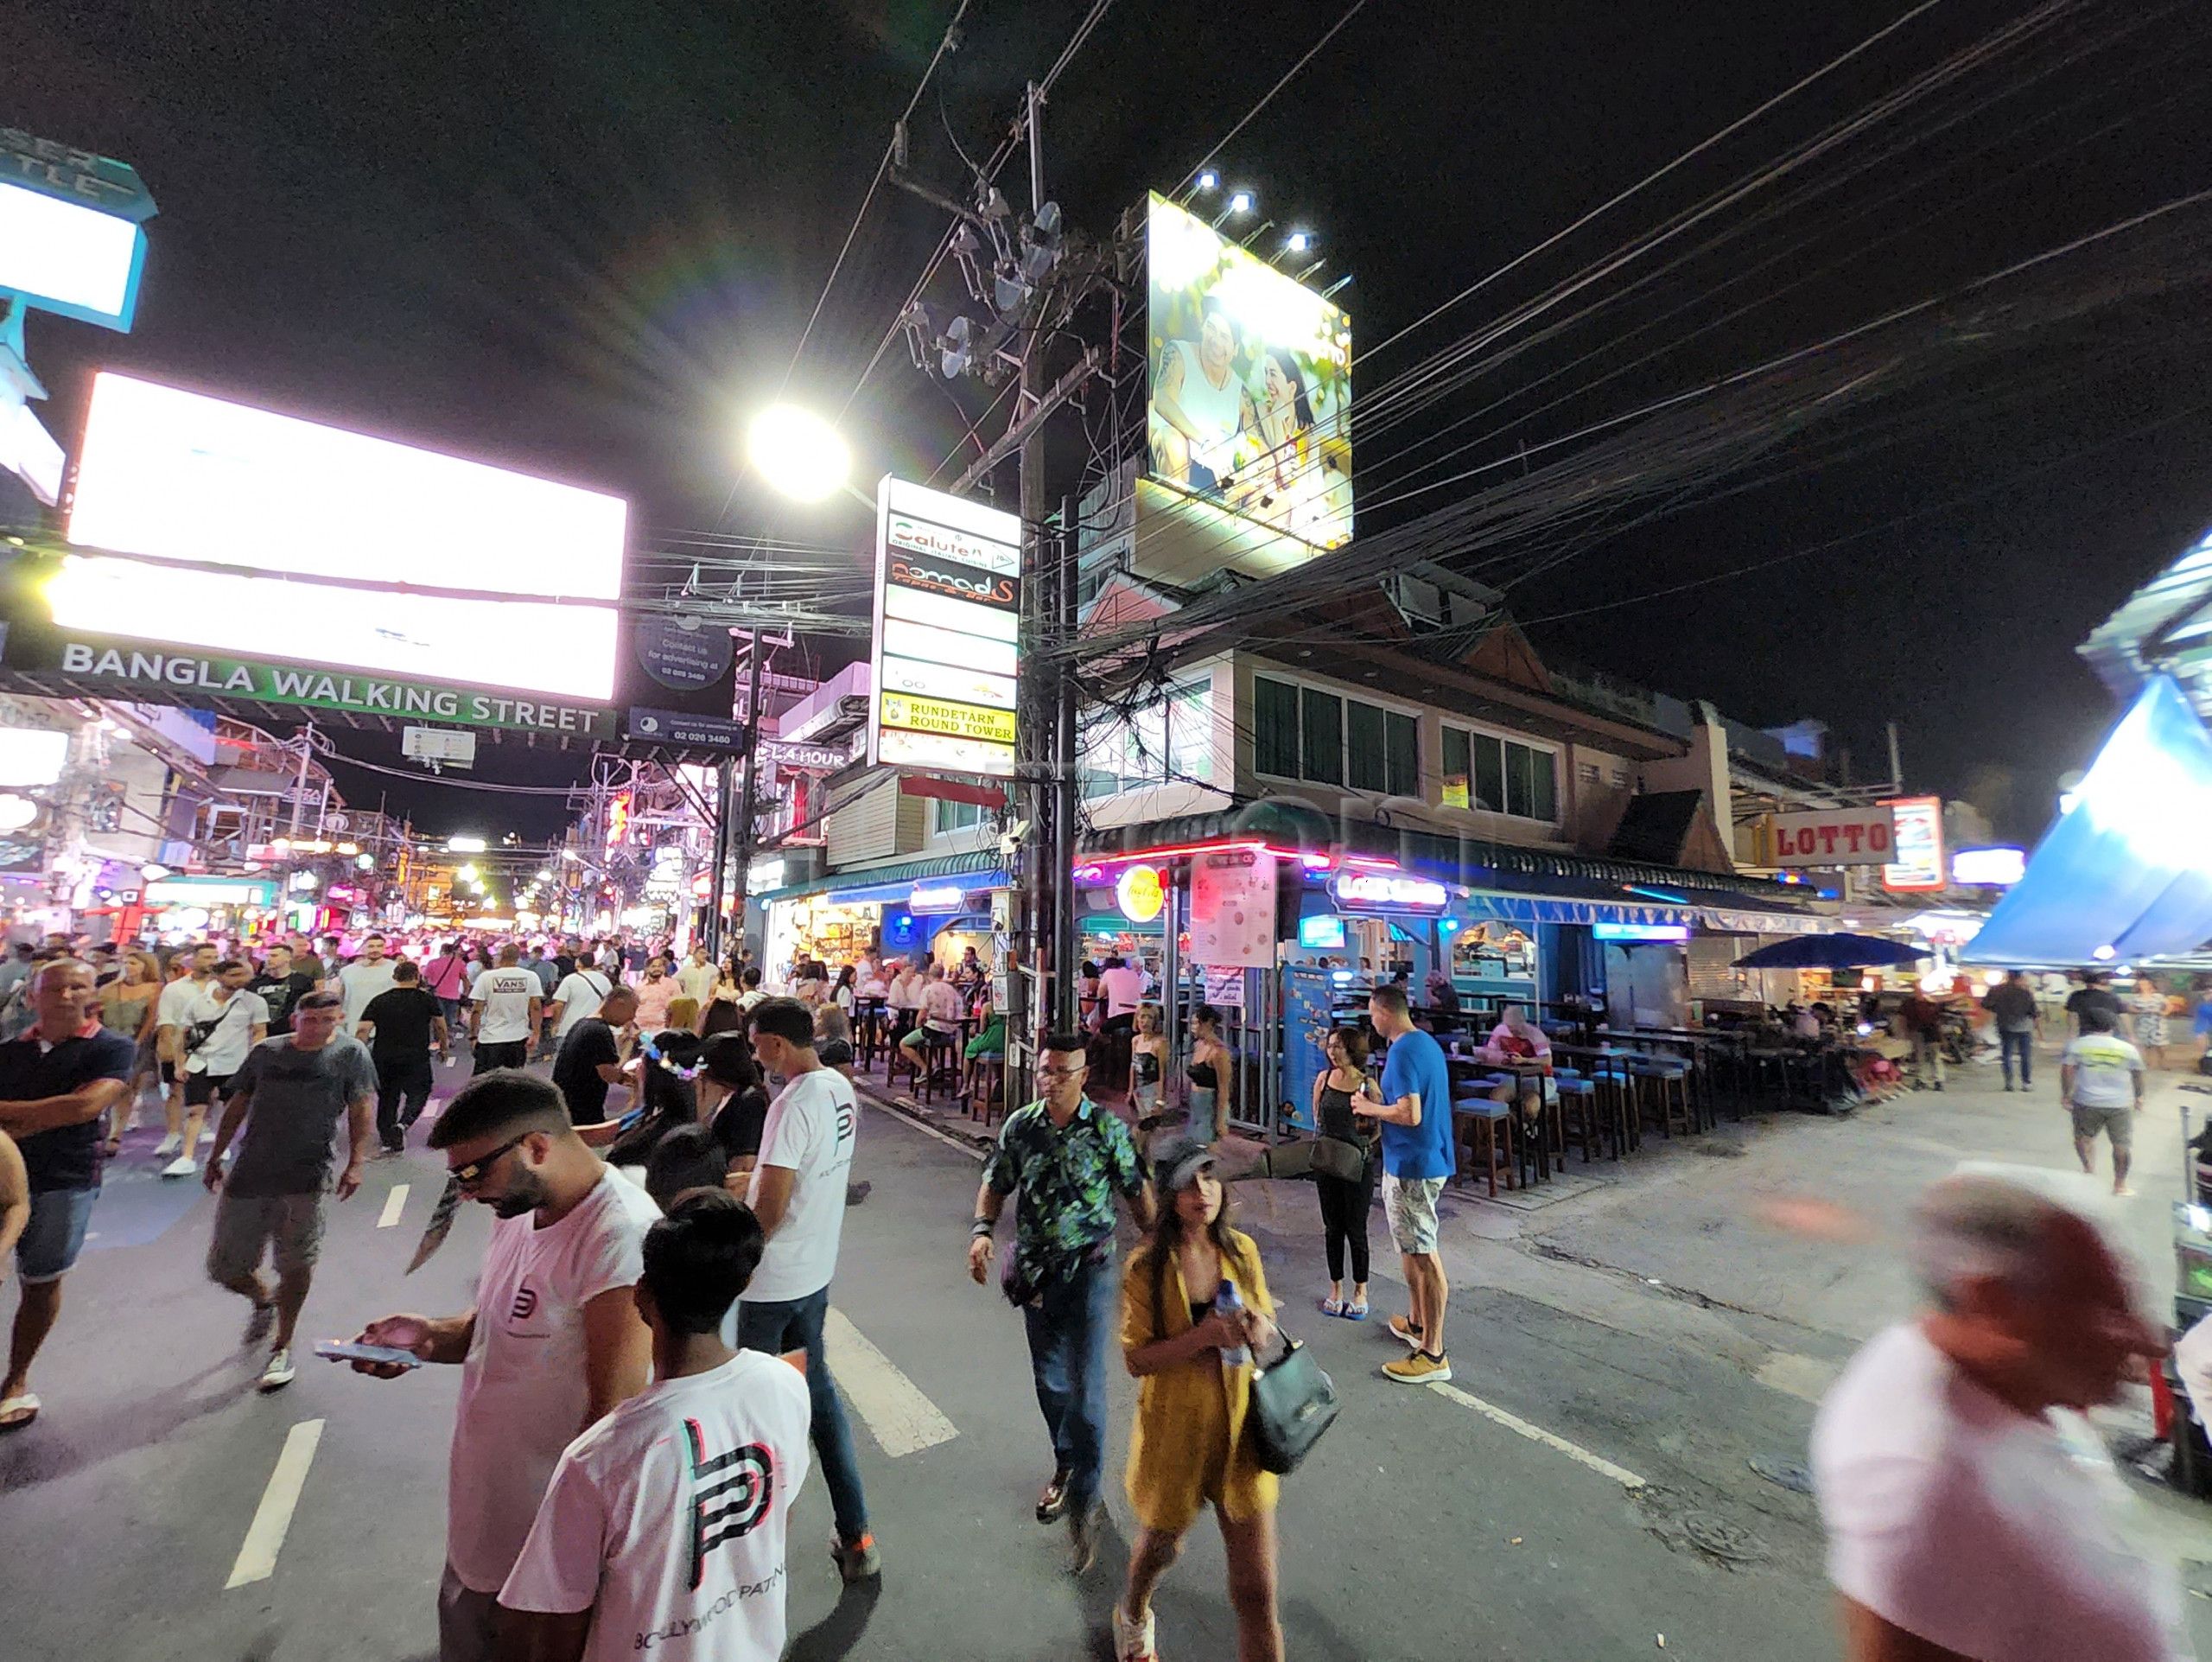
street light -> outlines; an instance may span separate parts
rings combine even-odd
[[[779,404],[763,410],[749,424],[746,439],[750,464],[779,492],[802,502],[821,501],[846,487],[851,466],[850,449],[835,429],[820,417],[798,406]]]

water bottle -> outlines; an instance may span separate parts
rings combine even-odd
[[[1234,1285],[1224,1277],[1217,1288],[1213,1307],[1216,1314],[1232,1319],[1241,1314],[1243,1306]],[[1248,1366],[1253,1361],[1249,1347],[1241,1344],[1232,1349],[1224,1347],[1219,1353],[1222,1365],[1225,1367]]]

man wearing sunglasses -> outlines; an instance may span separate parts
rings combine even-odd
[[[517,1070],[480,1074],[452,1099],[430,1134],[460,1191],[497,1213],[473,1309],[452,1317],[394,1315],[369,1323],[360,1341],[405,1348],[428,1363],[460,1363],[465,1369],[450,1454],[447,1563],[439,1595],[440,1662],[489,1662],[498,1592],[518,1559],[555,1466],[571,1439],[647,1385],[652,1343],[631,1291],[642,1273],[642,1243],[658,1211],[641,1188],[615,1175],[575,1133],[563,1098],[548,1081]],[[395,1378],[400,1368],[356,1362],[356,1370]]]

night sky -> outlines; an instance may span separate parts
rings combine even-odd
[[[90,370],[104,364],[623,493],[650,527],[766,531],[861,549],[869,530],[856,506],[798,513],[735,481],[741,415],[773,393],[888,135],[953,9],[949,0],[706,7],[594,0],[505,11],[402,4],[297,13],[266,4],[99,7],[31,0],[10,20],[0,121],[130,161],[160,202],[135,334],[35,317],[29,341],[60,433],[73,436]],[[2061,772],[2083,765],[2113,711],[2073,646],[2212,518],[2212,348],[2183,309],[2165,350],[2124,358],[2036,348],[1923,406],[1904,439],[1631,529],[1523,583],[1510,562],[1491,568],[1546,656],[1592,665],[1763,725],[1819,716],[1876,772],[1885,719],[1900,723],[1910,781],[1977,800],[2015,837],[2038,833]],[[1838,74],[1371,360],[1361,353],[1910,9],[1900,4],[1370,3],[1223,155],[1225,175],[1257,191],[1265,216],[1314,231],[1355,322],[1355,388],[1373,388],[2028,9],[1955,3],[1913,21]],[[1793,175],[1825,187],[1494,371],[1429,425],[1514,393],[1482,459],[1835,332],[2212,182],[2212,157],[2188,122],[2212,53],[2192,8],[2080,4],[2016,55],[1925,95],[1916,146]],[[1344,9],[1341,0],[1221,10],[1120,0],[1062,80],[1045,119],[1050,185],[1076,224],[1103,230],[1148,187],[1171,188]],[[979,0],[912,124],[917,170],[957,187],[951,135],[978,155],[1002,132],[1023,81],[1057,58],[1083,8]],[[937,212],[887,186],[877,195],[791,384],[794,397],[842,404],[944,225]],[[852,407],[858,477],[937,465],[983,399],[920,378],[896,344]],[[357,774],[350,793],[415,809],[433,831],[482,818],[446,793]],[[1358,452],[1358,489],[1376,500],[1425,452],[1395,454],[1426,429],[1412,421]],[[513,825],[536,836],[558,829],[558,799],[506,798]],[[511,755],[485,776],[545,783],[545,764]],[[1617,378],[1543,411],[1546,399],[1611,367]],[[1367,517],[1369,528],[1448,498],[1439,494]],[[1656,598],[1653,592],[1756,566],[1725,581]]]

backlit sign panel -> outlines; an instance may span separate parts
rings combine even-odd
[[[146,247],[143,222],[156,212],[152,200],[134,170],[126,164],[12,128],[0,127],[0,294],[19,294],[30,307],[126,332],[131,328]]]
[[[1691,930],[1685,925],[1647,924],[1624,922],[1599,921],[1592,925],[1592,939],[1603,941],[1628,942],[1687,942]]]
[[[1941,798],[1929,796],[1894,799],[1884,805],[1893,812],[1895,858],[1884,868],[1882,882],[1885,889],[1899,892],[1934,891],[1946,888],[1949,880],[1944,849]]]
[[[280,641],[325,667],[602,704],[612,696],[627,506],[620,498],[105,372],[95,381],[67,536],[77,547],[150,558],[72,556],[45,590],[59,627],[263,658]],[[418,586],[416,594],[297,580],[305,576]]]
[[[1403,875],[1362,871],[1341,872],[1331,881],[1331,894],[1339,908],[1348,912],[1433,914],[1441,913],[1448,905],[1449,893],[1442,882]]]
[[[1147,865],[1137,864],[1126,867],[1116,880],[1115,891],[1117,904],[1123,915],[1135,922],[1147,922],[1159,916],[1163,909],[1166,892],[1159,869]]]
[[[879,765],[925,767],[1003,778],[1014,773],[1021,532],[1016,515],[887,476],[879,485],[877,578],[868,725],[869,758]]]

